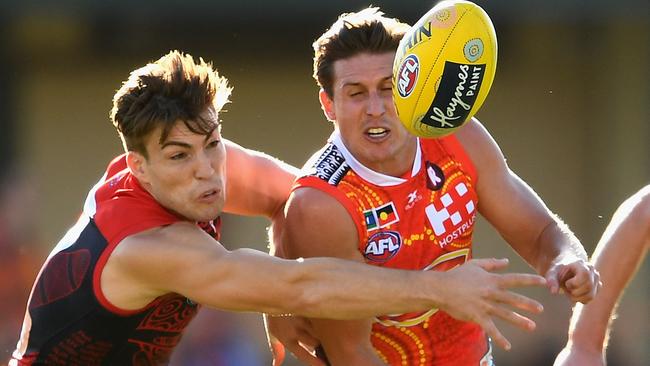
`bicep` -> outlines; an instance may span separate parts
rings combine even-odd
[[[298,170],[294,167],[264,153],[245,148],[231,141],[224,139],[227,151],[226,168],[226,199],[224,211],[229,213],[270,217],[280,208],[287,198]]]
[[[176,223],[171,225],[156,228],[127,237],[121,242],[110,256],[102,274],[102,287],[114,288],[119,287],[120,291],[115,292],[112,297],[124,304],[145,304],[157,297],[169,293],[178,293],[191,298],[201,298],[199,292],[207,278],[209,264],[217,260],[227,250],[192,223]]]
[[[119,253],[111,260],[118,265],[124,279],[134,284],[133,288],[158,296],[168,293],[178,293],[198,303],[227,310],[244,311],[262,311],[277,312],[275,304],[285,304],[279,297],[287,295],[269,285],[268,279],[275,277],[280,281],[284,280],[282,272],[283,266],[282,260],[251,249],[228,251],[222,245],[193,224],[187,223],[178,223],[130,238],[119,246]]]
[[[513,248],[519,252],[525,251],[526,247],[533,244],[545,228],[556,219],[533,189],[508,167],[505,158],[498,145],[480,123],[476,121],[460,130],[458,137],[470,156],[475,165],[478,174],[477,191],[479,199],[478,210],[495,228]]]
[[[533,189],[513,172],[507,169],[500,177],[492,177],[491,181],[482,178],[482,182],[477,189],[479,197],[479,211],[495,228],[514,249],[519,251],[523,247],[534,243],[546,227],[554,221],[554,217]]]
[[[229,251],[218,242],[201,232],[195,233],[188,230],[186,234],[174,233],[185,238],[185,248],[179,248],[173,258],[171,252],[166,257],[171,265],[161,282],[171,291],[179,293],[196,302],[207,306],[232,311],[251,311],[277,314],[290,312],[303,303],[298,290],[304,288],[300,283],[301,270],[293,262],[273,257],[257,250],[245,248]]]

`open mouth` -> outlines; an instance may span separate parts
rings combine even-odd
[[[216,190],[209,190],[200,195],[199,199],[208,199],[212,198],[217,195],[218,191]]]
[[[384,128],[378,127],[374,127],[376,128],[369,128],[366,132],[367,135],[372,138],[382,138],[388,135],[390,131],[390,130]]]

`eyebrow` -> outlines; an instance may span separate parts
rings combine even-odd
[[[161,145],[161,150],[169,146],[177,146],[185,148],[192,148],[191,144],[179,141],[170,140],[165,142]],[[206,142],[212,137],[212,133],[219,127],[220,123],[217,123],[215,129],[213,129],[210,133],[205,136],[204,142]]]
[[[190,144],[178,141],[174,141],[173,140],[171,141],[167,141],[161,145],[161,150],[169,146],[177,146],[185,148],[191,148],[191,146]]]
[[[344,88],[349,86],[353,87],[362,85],[362,83],[360,82],[347,82],[343,84],[342,83],[341,88]],[[389,81],[393,82],[392,81],[392,74],[391,76],[387,76],[381,79],[380,78],[379,84]]]

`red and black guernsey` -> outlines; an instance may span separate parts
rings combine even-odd
[[[174,347],[178,344],[185,328],[198,311],[198,305],[181,295],[172,293],[159,297],[142,309],[129,311],[117,308],[105,298],[100,287],[100,275],[111,253],[125,237],[152,228],[168,225],[183,220],[160,206],[150,194],[143,189],[127,169],[124,154],[113,160],[104,176],[88,195],[80,218],[54,249],[40,271],[30,297],[20,340],[9,365],[158,365],[167,363]],[[199,225],[217,240],[219,235],[220,220]]]

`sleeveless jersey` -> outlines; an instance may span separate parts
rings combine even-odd
[[[125,237],[152,228],[171,224],[183,220],[160,206],[150,194],[142,188],[126,167],[125,155],[113,159],[104,176],[93,188],[86,199],[83,211],[76,225],[71,228],[50,254],[37,277],[28,304],[20,340],[10,365],[158,365],[167,363],[173,349],[180,340],[183,330],[198,311],[198,305],[178,294],[170,293],[156,299],[142,309],[127,311],[114,306],[105,298],[100,286],[100,275],[110,255]],[[220,220],[199,225],[218,240]]]
[[[311,187],[324,191],[336,199],[345,207],[355,224],[358,232],[358,249],[370,265],[401,269],[446,271],[469,260],[472,254],[472,236],[478,201],[475,190],[477,177],[474,167],[461,145],[454,136],[437,139],[419,139],[411,174],[407,179],[384,175],[371,170],[356,160],[343,144],[339,133],[335,131],[327,145],[309,160],[294,188]],[[387,315],[376,318],[372,328],[371,342],[381,358],[390,365],[483,366],[492,364],[491,347],[486,335],[477,324],[457,320],[437,308],[425,312]]]

